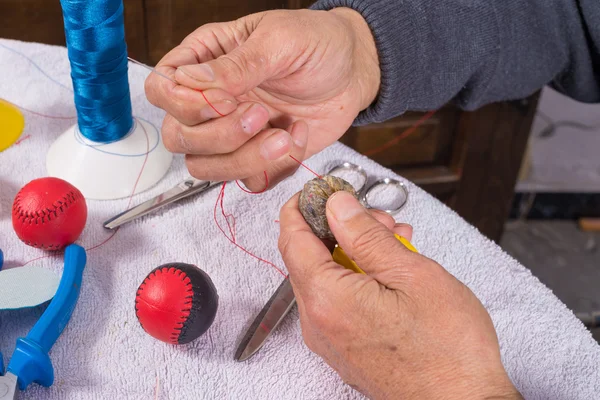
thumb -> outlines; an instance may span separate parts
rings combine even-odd
[[[386,272],[403,266],[419,255],[412,252],[396,239],[394,232],[378,220],[361,205],[355,197],[345,191],[337,191],[328,200],[326,209],[328,222],[331,230],[340,246],[344,251],[366,274],[374,276],[379,281],[377,275],[390,276]],[[387,286],[389,282],[380,282]]]
[[[196,89],[220,88],[235,96],[243,95],[258,86],[274,74],[275,64],[272,60],[276,54],[270,46],[268,40],[253,38],[249,39],[228,53],[204,63],[178,66],[175,76],[177,81],[181,84]]]

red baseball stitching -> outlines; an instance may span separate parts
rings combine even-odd
[[[51,214],[58,218],[58,212],[62,212],[82,197],[81,194],[74,191],[70,191],[62,197],[62,200],[57,200],[52,204],[53,208],[49,208],[34,211],[24,210],[21,206],[20,202],[21,198],[20,193],[16,196],[13,208],[13,212],[19,215],[19,219],[23,224],[35,222],[36,226],[39,223],[43,224],[47,221],[45,220],[52,221]]]
[[[184,299],[188,299],[184,304],[185,308],[181,309],[181,312],[186,312],[191,311],[192,300],[193,296],[193,288],[191,284],[191,279],[182,271],[173,267],[162,267],[164,268],[158,269],[147,276],[138,289],[135,302],[136,308],[136,314],[139,319],[138,311],[139,313],[139,295],[144,290],[146,283],[157,275],[157,272],[166,273],[170,273],[178,276],[182,276],[182,281],[186,283],[186,294],[189,294]],[[176,324],[173,328],[170,338],[172,343],[177,343],[179,336],[184,324],[188,317],[184,316],[179,317],[182,321],[176,323]]]
[[[167,272],[177,275],[182,277],[182,281],[186,284],[186,294],[189,294],[184,298],[188,300],[183,304],[187,307],[180,311],[185,312],[191,311],[191,307],[193,295],[193,290],[190,278],[182,271],[173,267],[170,267]],[[171,341],[177,342],[184,324],[188,317],[186,316],[182,316],[179,318],[183,321],[178,322],[173,328],[173,332],[171,334]],[[187,282],[184,281],[187,279]]]

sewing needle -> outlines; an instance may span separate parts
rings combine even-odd
[[[156,74],[165,78],[171,81],[176,84],[180,84],[179,83],[170,77],[167,76],[157,71],[156,70],[156,69],[149,66],[145,64],[131,58],[132,57],[127,57],[129,61],[130,61],[147,69],[152,72],[156,73]]]

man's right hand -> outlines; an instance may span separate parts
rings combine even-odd
[[[360,14],[348,8],[339,8],[328,11],[299,10],[271,11],[250,15],[233,22],[209,24],[199,28],[165,56],[156,66],[156,71],[176,79],[178,85],[157,74],[150,74],[146,82],[146,91],[149,101],[167,112],[162,129],[163,140],[168,150],[185,154],[188,170],[196,179],[227,180],[241,179],[250,190],[262,190],[265,186],[263,171],[267,171],[270,187],[297,170],[298,165],[289,155],[301,160],[309,157],[336,141],[344,134],[358,114],[373,102],[379,89],[380,74],[376,47],[370,29]]]
[[[395,238],[394,233],[411,240],[412,227],[397,223],[386,213],[368,211],[350,194],[339,190],[330,197],[327,204],[328,223],[338,243],[366,274],[359,274],[344,268],[333,261],[330,250],[314,234],[300,213],[297,195],[282,208],[280,219],[280,251],[287,267],[297,300],[303,337],[306,345],[338,372],[343,380],[372,399],[518,400],[522,398],[511,382],[502,364],[499,345],[491,318],[471,290],[431,259],[408,250]]]

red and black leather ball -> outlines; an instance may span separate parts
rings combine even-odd
[[[170,344],[186,344],[198,338],[208,330],[214,321],[218,307],[218,296],[217,291],[210,277],[203,271],[194,265],[181,263],[172,263],[159,266],[150,272],[138,288],[135,302],[136,316],[142,327],[148,334],[157,339]]]

